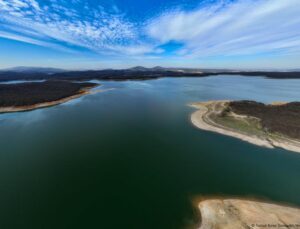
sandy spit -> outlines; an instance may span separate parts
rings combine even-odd
[[[206,105],[208,105],[215,102],[211,101],[213,102],[199,103],[195,104],[197,105],[191,105],[194,107],[198,109],[199,109],[191,115],[191,122],[197,127],[201,129],[214,132],[233,137],[238,138],[244,141],[246,141],[253,144],[270,148],[274,148],[274,146],[270,144],[267,140],[257,138],[253,136],[250,136],[244,135],[240,133],[228,130],[220,127],[216,125],[213,125],[207,122],[204,118],[208,113],[208,109]],[[220,102],[229,102],[227,101],[217,101]]]
[[[198,110],[191,114],[191,121],[193,125],[203,130],[210,131],[229,136],[234,137],[253,144],[264,147],[270,148],[274,148],[276,147],[300,153],[300,147],[299,142],[295,142],[294,140],[286,139],[287,140],[281,139],[272,139],[267,137],[265,138],[260,138],[252,135],[248,135],[232,130],[234,129],[229,129],[218,124],[214,123],[214,121],[209,118],[210,110],[209,112],[208,106],[224,105],[226,103],[230,101],[214,101],[202,102],[190,104],[190,105]]]

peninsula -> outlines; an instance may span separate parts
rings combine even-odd
[[[198,109],[198,110],[191,115],[191,122],[197,127],[204,130],[211,131],[241,139],[250,143],[270,148],[274,148],[277,147],[300,153],[300,102],[282,103],[265,104],[252,101],[210,101],[206,102],[194,103],[190,105]]]
[[[73,82],[69,81],[65,81],[49,80],[51,81],[37,82],[32,82],[12,84],[0,84],[0,113],[13,112],[25,111],[52,106],[63,103],[89,93],[91,88],[96,87],[98,84],[86,82],[82,83]]]

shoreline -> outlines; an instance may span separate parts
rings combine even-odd
[[[270,203],[254,200],[250,200],[235,198],[220,198],[209,198],[201,200],[197,203],[200,214],[201,222],[197,229],[232,228],[230,229],[251,228],[266,228],[270,225],[273,225],[273,228],[300,228],[300,209],[298,208],[280,204]]]
[[[200,129],[217,133],[236,138],[247,142],[253,144],[263,147],[271,148],[282,148],[291,151],[300,153],[300,142],[296,141],[292,139],[286,138],[281,137],[280,139],[276,138],[276,139],[270,137],[265,134],[264,138],[253,135],[247,134],[238,130],[224,126],[216,122],[209,117],[212,114],[219,114],[223,110],[217,110],[221,108],[219,107],[225,108],[230,101],[228,100],[223,100],[219,101],[211,101],[188,104],[192,107],[196,108],[198,111],[193,112],[190,119],[193,125]],[[240,115],[234,114],[234,116],[241,118],[246,118]]]
[[[0,115],[6,113],[23,112],[50,107],[65,103],[72,100],[79,98],[85,95],[91,94],[94,93],[90,90],[95,87],[87,87],[78,91],[78,93],[61,99],[49,102],[38,103],[33,105],[23,106],[18,106],[4,107],[0,107]],[[102,90],[97,90],[97,92],[100,92]]]

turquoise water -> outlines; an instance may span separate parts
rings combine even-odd
[[[277,80],[258,77],[225,76],[202,78],[167,78],[145,81],[127,81],[121,82],[103,81],[98,89],[114,89],[108,91],[86,96],[55,107],[26,112],[0,115],[0,228],[44,229],[63,228],[152,228],[182,228],[197,222],[198,211],[192,207],[191,199],[201,196],[235,196],[287,203],[300,207],[300,154],[278,149],[266,149],[229,137],[197,129],[191,125],[189,116],[194,110],[186,105],[190,102],[220,99],[250,99],[264,102],[300,100],[300,80]]]

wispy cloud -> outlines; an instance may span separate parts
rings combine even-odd
[[[193,10],[187,11],[179,8],[163,12],[145,21],[133,21],[116,5],[112,4],[110,10],[99,5],[90,5],[89,1],[77,0],[50,0],[46,1],[30,0],[0,0],[0,36],[5,38],[66,51],[81,48],[91,50],[96,53],[108,55],[117,55],[121,57],[148,58],[163,58],[168,52],[170,57],[181,57],[193,59],[212,57],[256,55],[271,54],[276,55],[300,54],[300,0],[220,0],[211,4],[207,4]]]
[[[58,50],[65,52],[71,53],[75,53],[75,51],[69,48],[64,47],[64,46],[49,42],[47,42],[20,35],[19,35],[12,33],[0,31],[0,37],[9,39],[23,42],[44,47],[46,47]]]
[[[69,1],[61,1],[51,0],[50,3],[42,5],[34,0],[0,0],[0,23],[1,21],[0,31],[5,32],[9,31],[11,34],[16,33],[16,36],[9,36],[13,39],[27,41],[38,40],[45,46],[53,47],[50,43],[61,42],[71,46],[80,46],[101,53],[109,53],[113,54],[116,52],[121,53],[129,50],[129,54],[134,53],[133,50],[147,51],[144,44],[137,40],[137,34],[134,24],[126,20],[123,15],[116,13],[108,13],[102,8],[91,8],[88,4],[81,1],[71,1],[74,7],[72,8]],[[81,10],[76,10],[75,4],[82,4],[76,8]],[[124,45],[124,49],[120,48]],[[37,44],[40,42],[34,42]],[[130,50],[128,47],[132,47]]]
[[[221,1],[217,4],[212,5],[192,11],[186,11],[176,10],[164,13],[158,17],[151,19],[146,29],[148,35],[162,44],[174,41],[179,42],[183,44],[183,48],[178,51],[179,55],[196,58],[198,57],[217,56],[240,55],[253,55],[266,53],[285,54],[291,52],[300,52],[300,0],[240,0],[232,2]]]

